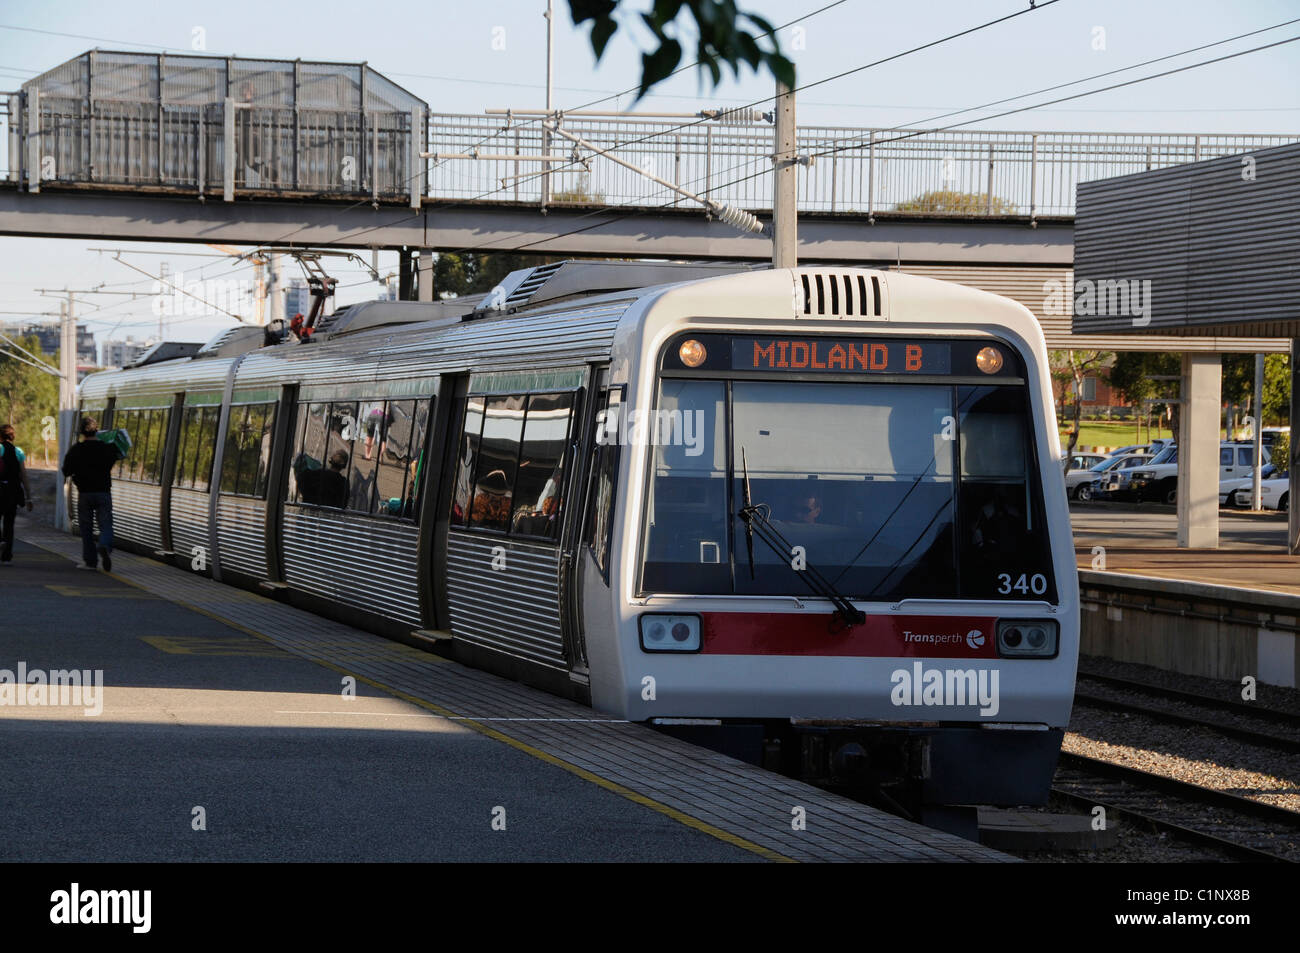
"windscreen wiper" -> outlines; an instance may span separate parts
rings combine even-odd
[[[752,505],[750,485],[747,469],[747,461],[744,448],[742,445],[743,490],[743,507],[740,515],[746,524],[746,541],[748,560],[751,576],[751,580],[755,580],[754,541],[754,530],[751,522],[744,514],[753,509]]]
[[[754,566],[752,539],[756,535],[784,562],[791,559],[794,547],[772,524],[769,517],[770,507],[763,503],[754,504],[751,500],[745,455],[742,446],[742,466],[744,470],[744,505],[737,515],[745,522],[751,574],[753,578]],[[794,571],[815,594],[832,602],[835,607],[834,615],[850,627],[864,623],[867,616],[842,594],[810,563],[804,560],[804,569]]]

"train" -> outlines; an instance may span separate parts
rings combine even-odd
[[[119,545],[586,704],[610,717],[641,722],[814,782],[860,789],[892,809],[939,826],[979,805],[1045,804],[1071,707],[1079,646],[1078,584],[1045,342],[1035,317],[1019,303],[955,284],[884,270],[850,267],[753,268],[721,264],[559,261],[514,272],[487,296],[430,303],[374,302],[340,308],[302,337],[241,325],[186,353],[162,350],[133,367],[89,375],[79,388],[80,411],[131,435],[133,447],[113,476],[115,527]]]

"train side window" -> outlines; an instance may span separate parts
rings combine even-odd
[[[484,420],[485,399],[481,397],[469,397],[466,403],[462,433],[458,451],[457,473],[452,503],[451,522],[455,525],[467,525],[474,482],[474,473],[481,443]]]
[[[114,477],[123,480],[131,479],[131,472],[134,459],[138,452],[138,443],[139,433],[135,423],[136,412],[128,410],[118,410],[114,416],[114,424],[112,429],[125,429],[132,439],[132,445],[126,457],[118,461],[114,469]]]
[[[380,432],[375,434],[367,433],[367,441],[371,443],[377,461],[374,512],[380,515],[408,517],[413,516],[406,505],[408,484],[414,484],[417,463],[418,441],[415,432],[416,401],[392,401],[387,403]]]
[[[617,423],[620,418],[622,397],[621,388],[605,389],[602,394],[597,409],[595,444],[587,516],[584,532],[584,543],[589,546],[594,560],[604,579],[608,582],[614,496],[619,459],[619,447],[616,437],[611,439],[611,429],[617,435]]]
[[[332,403],[329,413],[325,455],[319,477],[318,505],[341,509],[346,508],[349,497],[349,478],[353,454],[353,443],[357,427],[357,404],[353,402]]]
[[[406,492],[402,516],[413,519],[418,519],[423,483],[423,477],[427,463],[429,449],[426,445],[426,439],[433,402],[433,398],[416,402],[408,465],[409,477],[406,484]]]
[[[233,493],[238,492],[238,481],[240,458],[241,435],[247,430],[248,405],[237,405],[230,408],[225,441],[223,450],[222,465],[219,483],[222,492]]]
[[[511,526],[512,533],[556,539],[564,502],[566,473],[572,464],[567,458],[575,394],[568,393],[536,394],[529,397],[520,454],[518,474],[513,498],[515,503]]]
[[[200,408],[199,416],[198,443],[195,455],[195,465],[193,475],[193,488],[205,492],[210,491],[212,472],[215,460],[216,439],[219,421],[220,407],[216,405]]]
[[[292,467],[294,478],[292,501],[320,506],[320,476],[325,464],[326,438],[329,429],[330,403],[311,403],[307,407],[299,440],[296,444]]]
[[[147,482],[150,469],[151,450],[155,442],[153,431],[154,427],[154,412],[150,410],[140,410],[138,414],[138,426],[140,437],[140,443],[139,452],[135,457],[132,473],[134,479],[140,482]]]
[[[262,498],[265,494],[276,405],[272,402],[232,406],[223,456],[222,493]]]
[[[173,475],[173,487],[192,488],[196,462],[194,456],[197,445],[198,428],[197,424],[201,408],[188,406],[182,409],[181,431],[177,451],[177,460]]]
[[[361,402],[357,416],[357,424],[354,428],[348,509],[364,513],[372,512],[375,491],[377,458],[381,452],[388,428],[385,401],[380,400]]]
[[[519,455],[526,398],[521,395],[488,397],[486,401],[482,437],[475,474],[474,489],[469,520],[470,526],[507,532],[510,527],[514,487]]]
[[[156,485],[161,485],[164,466],[167,437],[171,410],[164,408],[151,411],[151,438],[146,477],[147,482]]]
[[[236,485],[236,492],[242,495],[256,495],[258,461],[261,449],[261,438],[265,429],[267,414],[265,405],[250,405],[244,431],[239,436],[240,469]]]
[[[265,498],[267,490],[267,482],[269,473],[275,420],[277,409],[277,403],[267,403],[262,405],[263,411],[262,429],[256,446],[256,466],[252,492],[259,498]]]
[[[117,463],[113,472],[115,479],[160,485],[169,410],[165,409],[131,409],[117,411],[111,429],[125,429],[133,443],[127,457]]]

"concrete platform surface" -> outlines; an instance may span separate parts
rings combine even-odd
[[[1154,504],[1097,504],[1071,504],[1071,513],[1078,567],[1083,570],[1098,570],[1300,595],[1300,557],[1287,554],[1287,514],[1220,511],[1220,544],[1218,549],[1179,549],[1176,542],[1177,522],[1173,507]],[[1095,565],[1097,545],[1104,548],[1104,566]]]
[[[194,860],[575,861],[1007,861],[1013,858],[528,688],[138,556],[117,552],[112,573],[77,571],[78,540],[28,525],[11,565],[0,570],[7,611],[0,620],[0,669],[102,671],[103,694],[58,705],[19,705],[0,694],[0,743],[7,756],[0,784],[0,861]],[[796,806],[806,812],[806,829],[795,830],[790,819]]]

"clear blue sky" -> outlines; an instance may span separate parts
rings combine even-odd
[[[545,100],[545,0],[500,0],[413,2],[280,4],[243,0],[199,4],[103,1],[5,6],[0,12],[0,87],[9,88],[91,48],[191,52],[195,28],[202,29],[208,53],[366,62],[443,112],[480,113],[488,107],[540,108]],[[1063,0],[1015,20],[807,91],[799,96],[800,123],[879,127],[906,124],[939,113],[1034,90],[1300,17],[1297,0],[1159,0]],[[1300,131],[1300,42],[1129,88],[993,121],[972,128],[1191,133]],[[1027,0],[931,0],[903,3],[850,0],[801,23],[803,34],[781,33],[803,85],[1027,6]],[[33,288],[105,283],[147,289],[149,281],[89,249],[100,241],[0,239],[0,310],[38,312],[58,307]],[[635,86],[647,33],[635,18],[652,0],[623,0],[622,29],[597,67],[585,33],[572,26],[566,0],[556,0],[556,101],[568,108]],[[751,102],[771,94],[771,81],[748,74],[711,90],[704,76],[690,70],[665,83],[637,108],[672,112]],[[146,302],[104,297],[90,327],[102,336],[146,335],[158,325]],[[200,249],[136,245],[157,253],[130,258],[155,273],[161,260],[190,276],[207,263],[203,277],[252,277],[221,262],[167,256],[169,251]],[[824,6],[827,0],[739,0],[779,25]],[[1298,24],[1143,71],[1169,68],[1300,33]],[[374,296],[375,288],[357,268],[340,269],[340,303]],[[203,340],[230,321],[195,319],[169,327],[169,338]],[[625,97],[598,108],[629,108]],[[79,36],[26,32],[13,26]]]

